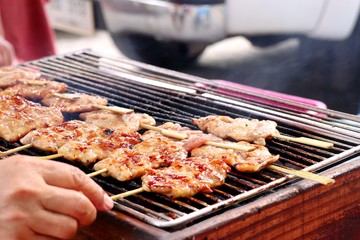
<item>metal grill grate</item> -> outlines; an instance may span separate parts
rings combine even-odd
[[[155,118],[159,124],[168,121],[176,122],[189,127],[196,129],[190,119],[212,114],[261,119],[269,119],[277,122],[279,131],[283,134],[298,137],[303,136],[335,143],[335,147],[331,149],[321,149],[309,146],[277,140],[270,140],[267,145],[273,154],[280,154],[280,159],[275,165],[285,166],[289,168],[320,172],[350,158],[357,156],[360,149],[360,117],[325,109],[321,109],[295,102],[241,89],[236,89],[205,79],[155,67],[124,59],[116,59],[105,57],[90,51],[79,51],[71,54],[51,57],[23,64],[23,68],[40,70],[44,75],[54,80],[66,83],[69,87],[69,92],[80,92],[96,94],[108,98],[109,104],[129,108],[134,108],[136,112],[147,113]],[[265,169],[259,173],[250,174],[231,172],[224,185],[216,189],[210,194],[199,194],[191,198],[172,200],[160,195],[146,192],[117,201],[116,207],[150,224],[158,227],[179,228],[210,216],[220,210],[243,205],[255,198],[269,194],[292,183],[297,179],[272,170]],[[140,181],[119,182],[110,178],[99,177],[95,179],[108,191],[115,194],[131,190],[141,186]],[[8,144],[2,140],[1,145],[3,149],[13,148],[15,144]],[[33,149],[25,150],[29,154],[46,154]],[[80,166],[85,172],[90,172],[91,168]],[[67,120],[78,117],[75,115],[67,115]]]

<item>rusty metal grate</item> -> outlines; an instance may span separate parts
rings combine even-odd
[[[268,147],[273,154],[280,154],[280,159],[276,164],[281,166],[318,172],[359,155],[360,147],[360,118],[352,115],[315,107],[246,90],[233,88],[208,80],[128,60],[105,57],[100,54],[85,50],[65,55],[51,57],[22,64],[23,68],[40,70],[45,76],[67,84],[70,92],[82,92],[95,94],[109,98],[109,104],[134,109],[138,112],[151,114],[159,123],[171,121],[196,129],[191,122],[192,118],[215,114],[249,118],[270,119],[278,122],[279,130],[282,134],[299,137],[304,136],[335,143],[333,149],[323,149],[277,140],[268,141]],[[214,190],[213,194],[199,194],[191,198],[172,200],[160,195],[146,192],[117,201],[116,208],[157,227],[178,229],[229,208],[241,206],[254,199],[275,192],[297,180],[290,176],[271,170],[265,169],[259,173],[250,174],[231,172],[224,185]],[[95,177],[97,181],[108,191],[114,194],[131,190],[141,186],[140,181],[119,182],[111,178]],[[2,141],[0,145],[5,150],[18,144],[10,144]],[[33,149],[24,151],[30,154],[46,154]],[[92,169],[80,166],[87,173]],[[67,115],[68,119],[78,117],[75,115]]]

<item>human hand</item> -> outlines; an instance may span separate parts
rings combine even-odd
[[[16,59],[14,49],[11,43],[10,43],[6,40],[4,38],[0,37],[0,66],[7,66],[12,64],[15,60]]]
[[[21,155],[17,155],[0,160],[0,181],[2,185],[0,193],[0,239],[69,239],[75,235],[79,227],[85,226],[90,224],[96,219],[96,210],[103,211],[110,210],[113,206],[113,202],[106,194],[101,187],[88,177],[79,169],[64,163],[52,161],[36,159],[37,158]]]

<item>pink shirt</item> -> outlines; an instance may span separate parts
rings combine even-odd
[[[4,34],[5,39],[9,41],[14,47],[16,55],[20,61],[28,61],[55,54],[54,34],[49,25],[44,7],[46,0],[0,0],[0,14],[3,26]]]

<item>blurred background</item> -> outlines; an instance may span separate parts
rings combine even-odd
[[[344,23],[349,25],[349,32],[346,37],[310,37],[307,30],[298,33],[282,29],[281,34],[268,33],[264,34],[231,34],[211,42],[198,41],[195,45],[193,41],[182,41],[140,34],[121,36],[109,28],[111,17],[107,16],[107,20],[104,12],[111,10],[111,14],[116,14],[117,5],[128,10],[133,14],[145,10],[137,7],[145,2],[165,3],[159,7],[163,8],[170,4],[176,4],[176,8],[181,10],[180,19],[187,18],[183,12],[191,12],[192,7],[206,6],[209,14],[212,5],[221,6],[225,4],[237,4],[241,2],[252,5],[251,1],[198,1],[144,1],[106,0],[100,1],[74,0],[52,0],[47,7],[52,26],[56,34],[56,44],[57,50],[60,54],[88,48],[108,56],[125,57],[134,59],[167,68],[209,79],[220,79],[243,84],[255,87],[317,100],[324,102],[328,108],[353,114],[358,114],[360,98],[360,83],[359,79],[360,65],[360,23],[357,16],[359,5],[358,1],[348,1],[354,16],[352,22]],[[340,18],[341,14],[350,14],[345,5],[339,16],[334,8],[330,15],[332,23],[339,24],[345,19]],[[310,1],[302,1],[309,10],[318,7],[322,13],[326,10],[321,4],[327,1],[314,1],[318,5],[312,6]],[[268,7],[263,10],[258,2],[257,11],[272,11]],[[209,15],[201,15],[202,19],[209,24]],[[131,24],[145,24],[133,18]],[[174,53],[174,49],[184,50],[184,54]],[[275,1],[263,0],[262,4],[270,4]],[[119,5],[120,2],[131,2],[136,4]],[[276,1],[288,8],[286,1]],[[141,51],[134,53],[134,46],[138,47]],[[299,1],[292,0],[287,2],[294,4]],[[146,14],[153,14],[147,7]],[[308,22],[310,17],[305,15]],[[284,20],[284,24],[291,25]],[[164,58],[164,53],[169,53]],[[190,47],[194,47],[193,53]]]

